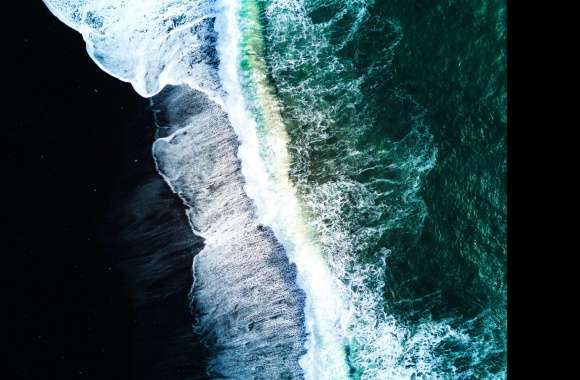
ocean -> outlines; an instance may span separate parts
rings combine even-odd
[[[193,329],[207,350],[206,372],[209,378],[258,379],[506,379],[507,312],[506,69],[506,4],[502,1],[243,0],[192,1],[44,0],[50,11],[63,22],[83,35],[90,57],[102,70],[131,85],[139,95],[150,99],[158,130],[151,149],[157,171],[182,202],[191,231],[203,241],[203,248],[193,249],[192,283],[182,308],[191,308]],[[154,202],[149,196],[139,202]]]

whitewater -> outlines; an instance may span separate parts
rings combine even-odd
[[[342,330],[341,311],[345,309],[336,288],[340,284],[332,276],[301,215],[301,209],[287,174],[289,161],[283,124],[276,109],[275,100],[263,82],[256,82],[261,103],[273,125],[267,136],[270,161],[265,164],[257,133],[257,125],[246,102],[240,71],[242,36],[239,17],[243,6],[257,17],[253,3],[227,0],[212,2],[150,1],[46,1],[47,6],[60,20],[82,34],[89,54],[101,69],[123,81],[130,82],[140,95],[151,98],[170,125],[165,127],[173,132],[155,142],[153,149],[159,172],[189,208],[187,213],[194,232],[205,239],[205,249],[195,257],[192,302],[202,315],[195,326],[214,355],[208,370],[209,375],[237,378],[348,378],[343,337],[334,332]],[[187,118],[169,116],[184,104],[174,100],[197,96],[200,92],[210,100],[200,112]],[[265,75],[264,63],[256,61],[256,77]],[[238,143],[230,137],[230,127],[235,133]],[[256,49],[257,40],[246,47]]]

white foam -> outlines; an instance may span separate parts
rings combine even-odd
[[[87,50],[90,56],[101,69],[120,80],[131,83],[136,91],[143,97],[154,96],[167,84],[184,84],[207,93],[212,99],[219,101],[219,86],[211,61],[204,50],[207,45],[208,31],[207,25],[215,15],[212,10],[212,1],[150,0],[43,0],[50,10],[65,24],[81,33],[86,43]]]
[[[250,84],[256,86],[258,107],[268,117],[265,140],[259,141],[255,116],[250,111],[246,92],[241,88],[243,80],[240,76],[240,55],[231,52],[239,52],[242,39],[239,16],[242,6],[251,7],[253,2],[239,2],[235,0],[219,0],[217,5],[227,17],[216,21],[216,28],[220,36],[218,47],[222,61],[220,67],[220,76],[226,92],[225,105],[236,133],[240,138],[241,144],[238,153],[242,163],[242,171],[246,180],[245,191],[256,203],[260,222],[271,227],[284,246],[290,259],[298,267],[298,284],[306,292],[305,321],[308,334],[307,352],[300,362],[307,379],[333,379],[348,378],[348,368],[345,361],[344,340],[336,331],[343,329],[343,301],[335,288],[341,284],[332,275],[307,227],[293,186],[288,178],[289,158],[287,147],[288,138],[273,98],[259,81],[265,76],[264,67],[260,67],[259,57],[251,51],[248,55],[259,60],[253,62]],[[258,22],[250,16],[241,24]],[[243,33],[247,39],[252,31],[251,27]],[[267,152],[270,159],[265,163],[262,158]],[[245,14],[256,16],[254,8]],[[244,45],[246,49],[253,49],[250,42]]]
[[[204,248],[196,256],[193,269],[192,303],[197,311],[195,327],[211,351],[207,372],[211,378],[258,379],[282,378],[301,379],[298,358],[302,355],[305,337],[303,325],[303,294],[297,287],[295,281],[295,267],[289,263],[284,251],[274,238],[271,231],[259,226],[255,219],[253,205],[242,189],[242,180],[236,155],[237,147],[236,137],[223,111],[211,101],[191,111],[184,99],[198,98],[194,92],[184,86],[165,89],[153,102],[159,111],[164,113],[162,129],[170,134],[155,141],[153,150],[158,170],[188,207],[187,214],[193,230],[205,240]]]

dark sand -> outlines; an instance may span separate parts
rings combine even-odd
[[[113,266],[125,281],[130,295],[134,316],[130,331],[130,356],[133,379],[202,379],[205,371],[204,350],[193,335],[191,326],[193,319],[188,306],[188,294],[192,284],[192,262],[194,254],[200,251],[203,246],[203,241],[192,233],[186,218],[183,205],[155,170],[151,152],[154,128],[152,116],[127,129],[127,144],[123,170],[111,203],[103,232],[103,239],[113,258]]]
[[[191,265],[194,249],[199,249],[199,240],[193,237],[183,216],[183,208],[155,172],[150,153],[154,128],[148,101],[139,97],[129,85],[107,75],[89,59],[81,36],[63,25],[38,2],[11,5],[8,14],[19,20],[25,15],[26,23],[14,28],[10,40],[16,43],[10,51],[3,93],[10,102],[3,104],[1,166],[2,226],[2,282],[6,295],[2,307],[4,334],[2,351],[7,365],[2,377],[8,379],[191,379],[203,372],[204,364],[190,330],[192,319],[187,310],[187,295],[191,282]]]

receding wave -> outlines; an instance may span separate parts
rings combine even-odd
[[[164,90],[152,100],[166,131],[176,128],[174,132],[155,141],[153,152],[159,171],[188,207],[187,215],[194,232],[204,238],[205,247],[194,259],[194,284],[191,292],[192,302],[198,316],[195,327],[213,354],[208,371],[209,376],[245,379],[302,378],[297,359],[303,354],[305,337],[303,321],[304,294],[296,285],[296,267],[289,263],[284,250],[270,229],[258,223],[252,201],[245,195],[239,161],[236,156],[237,140],[224,112],[215,103],[207,102],[201,107],[204,99],[195,99],[196,109],[190,108],[183,98],[204,98],[201,94],[184,87],[171,87]]]

